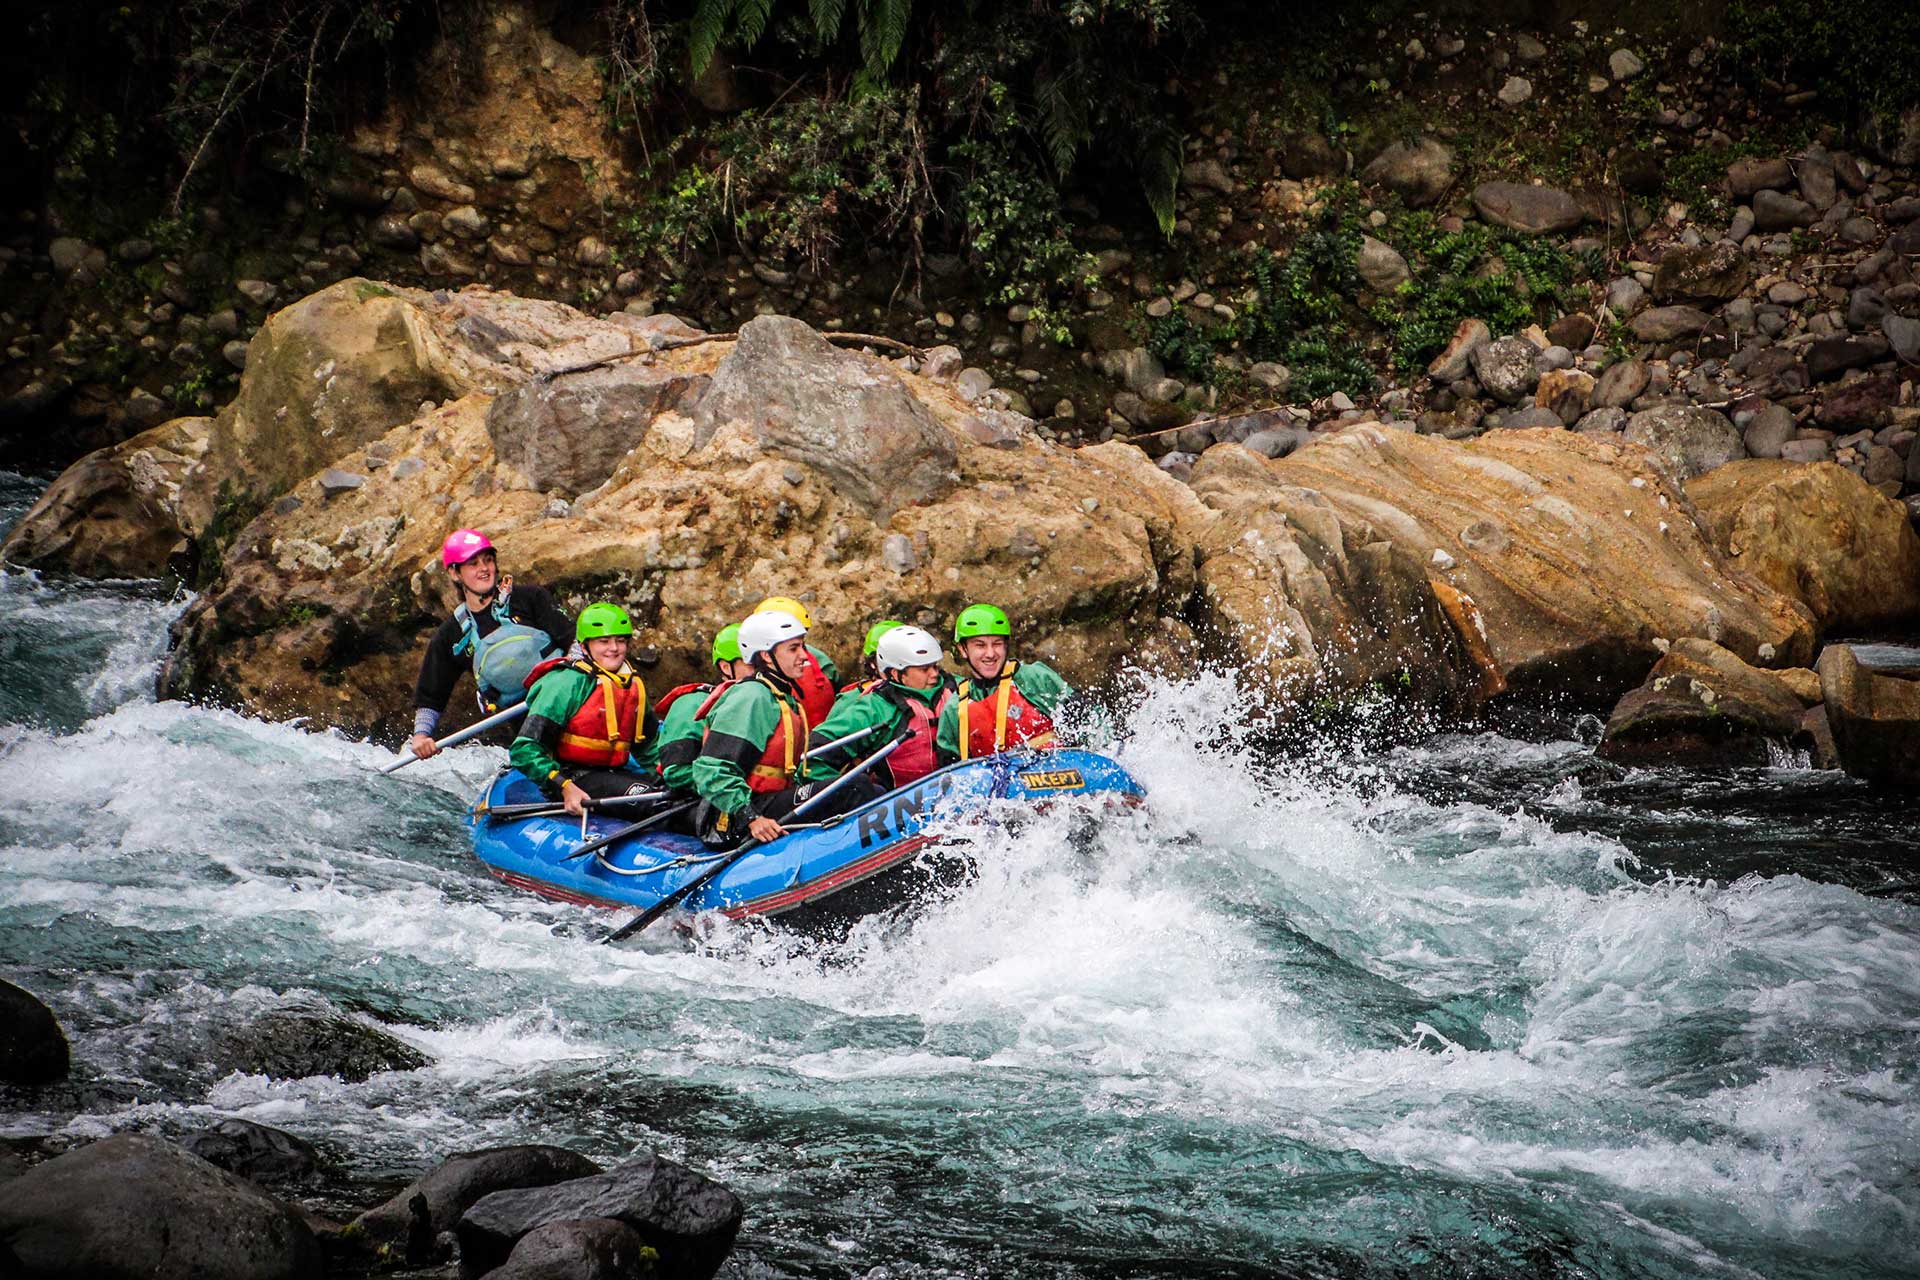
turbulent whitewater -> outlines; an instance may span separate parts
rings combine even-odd
[[[1908,1276],[1920,1245],[1920,906],[1900,882],[1920,876],[1920,805],[1782,760],[1776,768],[1714,777],[1613,769],[1592,759],[1589,726],[1540,722],[1522,739],[1483,731],[1389,749],[1330,742],[1307,754],[1279,753],[1238,732],[1234,686],[1222,675],[1147,681],[1114,754],[1152,791],[1151,805],[1078,840],[1065,810],[977,844],[977,881],[826,943],[753,923],[654,936],[632,951],[596,945],[606,917],[521,894],[489,879],[467,852],[463,808],[502,753],[474,747],[383,779],[384,750],[325,732],[151,699],[151,677],[181,602],[139,583],[63,583],[0,575],[0,973],[46,998],[74,1040],[74,1080],[42,1094],[0,1094],[0,1135],[171,1132],[235,1114],[316,1140],[365,1185],[413,1175],[451,1151],[522,1141],[563,1143],[604,1161],[654,1146],[730,1184],[750,1206],[732,1274],[816,1276],[1425,1275]],[[386,1023],[435,1061],[359,1084],[216,1074],[199,1051],[216,1028],[295,993]],[[17,516],[37,486],[8,476],[0,522]]]

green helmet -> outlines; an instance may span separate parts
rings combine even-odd
[[[576,640],[583,642],[589,639],[616,636],[631,636],[634,630],[630,617],[624,609],[612,603],[601,602],[590,605],[580,613],[576,626]]]
[[[1012,631],[1006,614],[996,606],[985,604],[974,604],[961,611],[956,620],[954,631],[954,638],[956,643],[975,636],[995,636],[1010,637]]]
[[[741,624],[735,623],[722,628],[716,635],[712,647],[712,659],[714,663],[739,661],[741,657],[738,640]]]
[[[897,620],[883,620],[872,625],[865,634],[862,653],[863,658],[874,656],[880,639],[884,634],[904,624]]]

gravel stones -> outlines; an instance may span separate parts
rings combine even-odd
[[[1754,194],[1752,202],[1756,231],[1765,233],[1809,226],[1815,222],[1818,215],[1814,207],[1802,200],[1771,190],[1761,190]]]
[[[1442,382],[1456,382],[1468,375],[1471,370],[1473,357],[1477,351],[1492,342],[1492,336],[1487,324],[1477,319],[1470,318],[1460,322],[1448,344],[1430,363],[1427,370],[1429,377]]]
[[[1768,402],[1756,412],[1743,433],[1743,442],[1749,455],[1758,458],[1778,458],[1782,456],[1782,448],[1795,437],[1795,424],[1792,412],[1781,405]]]
[[[1734,162],[1727,171],[1728,188],[1734,196],[1745,199],[1763,190],[1781,190],[1793,184],[1794,178],[1792,167],[1785,159],[1744,159]]]
[[[1630,331],[1644,342],[1665,342],[1689,337],[1703,331],[1711,321],[1711,317],[1695,307],[1682,305],[1659,307],[1646,311],[1635,317],[1629,324]]]
[[[1389,293],[1411,277],[1409,267],[1404,257],[1391,246],[1370,236],[1364,236],[1356,260],[1356,271],[1369,288],[1377,294]]]
[[[1714,410],[1691,406],[1665,405],[1634,414],[1623,433],[1626,441],[1643,445],[1683,481],[1746,455],[1740,434],[1725,416]]]
[[[1680,246],[1669,250],[1662,258],[1656,271],[1653,292],[1660,301],[1670,303],[1714,304],[1737,298],[1747,285],[1751,272],[1749,261],[1735,244],[1722,241],[1693,247]]]
[[[1409,207],[1419,208],[1433,204],[1441,198],[1453,181],[1454,154],[1451,148],[1431,137],[1422,136],[1413,143],[1396,142],[1385,149],[1363,169],[1360,176],[1364,182],[1386,186],[1398,194]]]
[[[1482,218],[1499,226],[1529,234],[1548,234],[1574,230],[1585,220],[1585,214],[1579,203],[1568,193],[1557,188],[1506,182],[1489,182],[1478,185],[1472,194],[1472,202]]]
[[[1508,337],[1490,343],[1473,351],[1471,358],[1476,376],[1488,393],[1508,404],[1517,404],[1532,393],[1540,378],[1534,360],[1539,351],[1527,339]]]

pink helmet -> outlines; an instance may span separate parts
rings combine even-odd
[[[481,553],[494,550],[494,546],[485,535],[474,529],[459,529],[450,534],[443,543],[442,556],[443,566],[453,568],[465,563]]]

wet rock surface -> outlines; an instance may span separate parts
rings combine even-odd
[[[70,1051],[66,1037],[52,1011],[33,994],[0,978],[0,1084],[35,1086],[54,1083],[67,1075],[70,1063]]]

